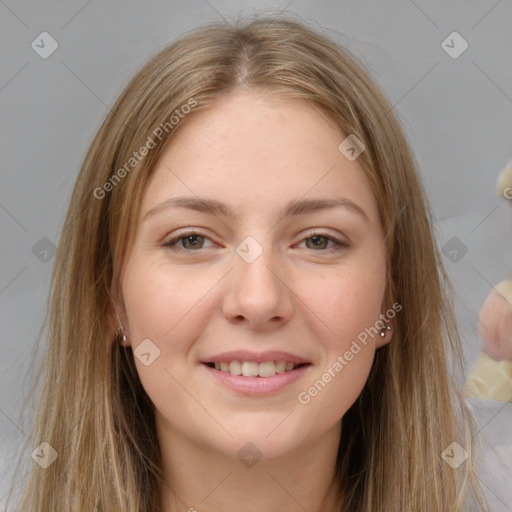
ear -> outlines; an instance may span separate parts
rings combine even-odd
[[[393,337],[394,333],[394,322],[390,320],[386,322],[382,322],[385,324],[385,328],[376,336],[376,349],[380,348],[390,343]],[[382,337],[381,332],[384,334]]]
[[[398,301],[393,302],[393,295],[389,296],[388,294],[381,304],[381,313],[378,320],[374,324],[379,331],[375,337],[375,348],[378,349],[386,345],[391,342],[394,336],[396,325],[396,315],[402,310],[402,306]],[[393,305],[389,305],[392,301]]]
[[[375,343],[376,349],[380,348],[388,344],[392,340],[394,332],[395,326],[394,318],[396,314],[394,308],[383,308],[384,313],[381,313],[379,319],[375,322],[374,326],[378,329],[378,333],[375,336]],[[391,316],[390,312],[395,313]]]
[[[116,294],[112,290],[109,294],[110,299],[105,321],[105,327],[107,339],[114,340],[114,343],[118,343],[123,346],[130,346],[129,338],[127,330],[127,324],[123,300]],[[127,338],[124,342],[122,338],[123,333]]]

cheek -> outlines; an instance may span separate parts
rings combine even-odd
[[[187,400],[179,383],[186,381],[188,369],[187,356],[191,348],[204,330],[209,317],[208,293],[218,280],[218,276],[206,275],[201,280],[189,269],[176,270],[170,271],[160,265],[145,264],[142,258],[133,258],[125,273],[123,280],[123,294],[129,326],[129,338],[134,354],[134,359],[139,377],[144,388],[158,409],[165,410],[169,407],[169,396],[173,396],[173,402],[179,403],[182,412],[195,405]],[[146,365],[143,358],[137,357],[141,352],[150,354],[150,364]],[[136,349],[140,346],[149,347],[143,351]],[[194,393],[198,390],[189,389]]]
[[[308,306],[322,312],[317,315],[310,315],[311,328],[323,345],[323,357],[316,370],[298,396],[298,401],[313,418],[322,418],[322,424],[329,425],[339,421],[356,400],[364,387],[373,363],[378,332],[374,325],[379,316],[382,297],[382,288],[378,285],[361,287],[349,278],[337,281],[331,280],[326,294],[322,294],[324,302],[318,294],[318,303]],[[325,297],[329,297],[328,304],[325,304]]]
[[[326,344],[342,350],[346,343],[355,338],[366,329],[374,325],[380,314],[385,287],[385,266],[378,261],[374,260],[367,265],[363,260],[360,264],[338,269],[314,278],[306,277],[298,281],[301,285],[298,294],[314,315],[310,315],[311,320],[316,322],[323,335]]]
[[[338,352],[329,363],[315,374],[308,385],[298,396],[298,401],[315,418],[322,417],[325,424],[332,424],[339,421],[356,400],[366,383],[374,358],[374,351],[371,347],[361,345],[353,352],[349,349]],[[350,359],[346,356],[350,353]]]
[[[200,331],[200,319],[204,317],[204,307],[206,295],[214,284],[214,279],[207,276],[199,280],[192,273],[190,269],[177,270],[170,271],[157,265],[142,265],[134,261],[132,268],[128,267],[123,283],[123,294],[129,321],[129,331],[135,345],[146,338],[153,339],[160,349],[165,349],[164,340],[181,340],[185,331],[188,338],[193,338],[194,330]],[[173,351],[178,348],[177,344],[173,344]]]
[[[301,296],[311,312],[308,316],[309,326],[323,346],[323,358],[316,371],[299,397],[299,402],[315,417],[322,417],[327,424],[338,421],[355,401],[364,387],[373,362],[377,337],[379,333],[374,324],[379,318],[385,286],[385,266],[378,260],[367,261],[361,260],[360,264],[354,265],[317,277],[314,281],[304,278],[301,282]]]

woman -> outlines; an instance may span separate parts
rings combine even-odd
[[[55,260],[47,357],[33,440],[46,464],[34,465],[19,510],[114,511],[240,510],[429,511],[464,510],[476,494],[470,419],[447,370],[447,354],[461,362],[461,349],[448,292],[442,285],[449,282],[433,237],[432,216],[408,144],[387,100],[355,59],[333,41],[293,20],[260,18],[235,27],[220,24],[197,29],[161,51],[138,72],[112,108],[92,144],[75,185]]]

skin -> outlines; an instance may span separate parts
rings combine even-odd
[[[341,418],[360,393],[368,377],[376,349],[391,340],[392,335],[370,337],[366,346],[307,404],[298,403],[297,394],[308,389],[366,328],[374,325],[386,308],[384,304],[386,249],[376,201],[359,161],[349,161],[337,148],[346,136],[307,102],[245,91],[226,96],[207,109],[189,115],[159,160],[145,190],[137,236],[121,275],[123,327],[133,350],[146,338],[160,350],[160,355],[147,367],[134,357],[141,382],[155,406],[157,431],[167,483],[160,489],[163,512],[191,509],[228,512],[242,508],[247,512],[333,510],[337,494],[335,482],[335,461],[341,429]],[[281,350],[303,357],[312,364],[299,380],[267,397],[245,397],[219,383],[199,361],[207,357],[238,348],[252,351]],[[212,198],[226,203],[239,215],[239,219],[174,207],[160,210],[144,219],[147,212],[168,198],[185,195]],[[316,197],[345,197],[365,210],[367,219],[345,208],[326,209],[285,218],[278,212],[288,201]],[[264,252],[250,264],[236,253],[236,248],[248,235],[256,239]],[[247,442],[252,442],[263,456],[253,467],[246,467],[236,455]],[[195,228],[203,238],[177,241],[182,253],[163,245],[166,241],[184,228]],[[313,229],[350,245],[330,254],[327,250],[338,245],[324,238],[312,239]]]

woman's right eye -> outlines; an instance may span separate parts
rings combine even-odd
[[[166,240],[162,245],[167,248],[177,251],[188,252],[195,250],[203,249],[201,241],[210,240],[210,239],[194,231],[189,231],[191,232],[182,233],[171,238]],[[183,241],[181,246],[178,244]]]

